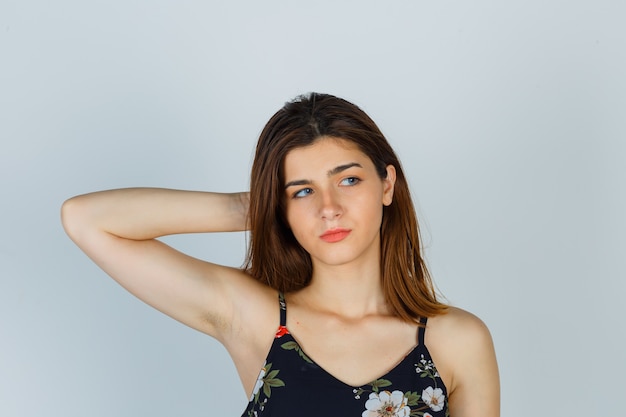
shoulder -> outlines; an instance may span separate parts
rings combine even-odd
[[[431,341],[438,344],[440,343],[456,345],[460,344],[481,345],[487,343],[491,343],[491,336],[489,330],[482,320],[470,312],[454,307],[449,307],[447,312],[441,315],[435,316],[428,319],[427,330],[427,340]]]
[[[470,312],[454,307],[449,307],[447,313],[429,318],[427,324],[425,336],[425,342],[443,376],[447,376],[451,385],[458,381],[461,370],[466,368],[480,359],[488,360],[493,354],[493,344],[490,332],[482,320]]]
[[[478,410],[482,410],[482,415],[499,416],[499,380],[497,364],[492,338],[489,330],[483,321],[473,314],[458,308],[450,307],[446,314],[429,318],[425,338],[425,342],[441,376],[448,390],[451,413],[463,416],[471,416],[478,415]]]

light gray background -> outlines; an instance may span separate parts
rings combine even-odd
[[[246,190],[254,143],[266,120],[289,98],[306,91],[330,92],[356,102],[375,119],[403,160],[419,210],[430,265],[438,286],[450,302],[478,314],[492,330],[501,370],[503,416],[553,416],[624,415],[625,284],[626,72],[626,7],[622,1],[261,1],[16,1],[0,1],[0,416],[238,416],[247,402],[228,355],[218,343],[143,305],[106,277],[63,235],[58,214],[63,199],[87,191],[128,186],[153,186],[222,191]],[[241,265],[246,240],[244,234],[175,237],[167,241],[192,254],[229,265]]]

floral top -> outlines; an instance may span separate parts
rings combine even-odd
[[[241,417],[359,417],[448,417],[447,391],[433,363],[427,348],[423,343],[425,328],[420,326],[418,333],[418,344],[396,367],[380,378],[360,387],[349,386],[327,372],[308,357],[286,328],[286,302],[280,293],[280,326],[254,388],[248,405]],[[422,323],[426,324],[425,318]]]

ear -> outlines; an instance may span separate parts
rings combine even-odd
[[[382,202],[384,206],[388,206],[392,204],[393,198],[394,189],[396,178],[396,168],[392,165],[388,165],[386,168],[387,174],[386,178],[382,180],[383,184],[383,197]]]

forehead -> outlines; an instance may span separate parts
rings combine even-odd
[[[289,177],[317,169],[328,170],[342,164],[353,162],[358,162],[364,167],[373,167],[373,164],[367,155],[363,153],[359,147],[354,142],[344,139],[332,137],[324,137],[317,140],[312,144],[294,149],[287,153],[284,160],[284,168],[285,176]]]

